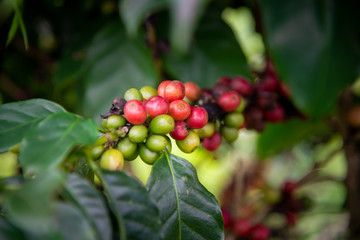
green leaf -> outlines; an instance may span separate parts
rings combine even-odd
[[[25,229],[30,232],[37,232],[41,233],[47,231],[51,225],[51,213],[53,213],[53,203],[55,191],[63,181],[63,175],[57,171],[52,171],[41,174],[34,179],[28,180],[18,188],[10,188],[3,192],[4,207],[7,217],[18,226],[22,229]]]
[[[65,193],[65,197],[69,197],[72,202],[74,202],[91,224],[92,228],[95,229],[97,238],[95,239],[100,239],[104,240],[111,239],[112,235],[112,231],[111,224],[107,207],[103,197],[101,193],[94,188],[90,183],[76,174],[70,174],[67,180],[64,185]]]
[[[172,21],[170,38],[171,44],[174,50],[180,53],[186,53],[188,52],[193,35],[193,33],[197,25],[198,20],[204,9],[208,1],[204,0],[175,0],[171,2],[171,15]]]
[[[0,217],[0,239],[12,239],[21,240],[25,240],[25,238],[22,232],[10,223],[5,217],[1,216]]]
[[[143,20],[149,15],[155,11],[167,6],[169,1],[167,0],[124,0],[119,2],[120,15],[125,24],[126,29],[129,35],[136,36],[138,28]]]
[[[20,29],[22,33],[24,40],[25,49],[28,49],[28,39],[26,30],[21,13],[16,0],[12,0],[9,2],[11,2],[15,12],[14,16],[8,36],[6,44],[7,45],[11,42],[16,33],[16,31],[19,25],[20,25]]]
[[[211,87],[219,77],[228,76],[243,75],[249,77],[251,76],[245,57],[232,31],[221,18],[221,12],[207,11],[196,32],[194,38],[194,45],[188,56],[182,58],[175,54],[171,54],[165,57],[164,61],[166,69],[172,76],[182,81],[194,81],[202,87]]]
[[[359,22],[357,10],[360,6],[358,1],[345,2],[341,1],[314,1],[310,0],[300,1],[273,1],[259,0],[265,32],[265,39],[269,52],[282,79],[287,82],[292,91],[294,100],[297,106],[311,116],[316,117],[328,114],[334,109],[338,95],[343,88],[353,82],[360,72],[360,50],[358,42],[358,38],[360,31],[360,25],[354,23]]]
[[[259,136],[257,149],[260,156],[264,158],[275,154],[281,151],[291,147],[297,143],[305,139],[320,133],[329,131],[328,127],[321,121],[305,121],[296,119],[282,123],[271,124],[267,123],[265,131]]]
[[[12,21],[11,26],[9,31],[7,40],[6,42],[6,46],[8,46],[14,37],[18,28],[18,25],[17,14],[15,13]]]
[[[224,239],[223,224],[223,220],[220,208],[217,201],[213,195],[199,182],[195,168],[187,161],[173,155],[166,153],[155,163],[146,186],[149,192],[151,197],[155,200],[160,211],[160,215],[162,223],[162,233],[165,239],[190,239],[195,240],[200,239],[215,240]]]
[[[0,106],[0,152],[4,152],[17,144],[21,142],[22,139],[28,131],[34,127],[38,122],[42,120],[46,117],[52,114],[66,111],[63,108],[57,104],[47,100],[41,99],[33,99],[27,101],[17,102],[5,104]]]
[[[126,230],[127,239],[150,240],[158,240],[163,238],[160,235],[160,225],[159,212],[154,202],[150,198],[148,193],[145,188],[138,181],[121,171],[103,171],[103,176],[109,191],[107,193],[110,197],[110,202],[115,205],[115,209],[122,217]]]
[[[92,117],[100,122],[99,114],[103,114],[107,112],[111,106],[112,101],[115,97],[122,96],[127,89],[133,87],[138,89],[146,85],[154,86],[158,77],[149,51],[140,40],[137,39],[132,41],[128,39],[122,26],[117,21],[100,30],[94,39],[88,51],[86,58],[86,65],[87,73],[85,77],[85,92],[82,103],[84,114],[86,116]]]
[[[23,168],[26,175],[34,174],[56,167],[66,156],[75,145],[82,144],[89,145],[95,142],[97,138],[97,125],[91,120],[85,120],[71,113],[58,113],[48,117],[42,121],[27,134],[21,143],[21,147],[20,151],[19,160]]]

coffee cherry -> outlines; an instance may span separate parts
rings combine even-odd
[[[211,137],[203,139],[202,144],[203,148],[210,151],[214,151],[220,146],[221,142],[221,134],[218,132],[214,132],[214,133]]]
[[[201,94],[201,91],[198,85],[192,82],[185,82],[184,87],[185,85],[185,97],[191,101],[196,101],[200,98]]]
[[[104,146],[102,145],[99,145],[92,147],[90,151],[90,154],[93,159],[97,159],[101,156],[104,151]]]
[[[135,143],[138,143],[142,142],[146,139],[147,135],[147,128],[143,125],[134,125],[130,130],[128,134],[130,140]]]
[[[151,135],[146,141],[146,145],[150,150],[155,152],[159,152],[163,150],[164,150],[168,143],[168,142],[165,136],[163,135]]]
[[[251,231],[251,236],[253,240],[267,240],[270,236],[270,229],[265,226],[261,224],[257,224],[259,225],[254,226]]]
[[[283,108],[279,105],[275,105],[274,109],[270,110],[265,112],[265,120],[269,121],[270,122],[278,122],[283,120],[285,116],[285,113]]]
[[[242,113],[246,106],[246,101],[242,96],[241,98],[240,103],[238,107],[233,111],[238,112]]]
[[[240,104],[241,98],[239,94],[237,92],[233,91],[230,91],[223,94],[222,94],[218,100],[218,104],[224,112],[231,112],[235,110]]]
[[[116,129],[125,125],[126,121],[127,120],[123,117],[118,115],[111,115],[107,119],[103,119],[106,121],[106,128],[109,129]]]
[[[154,88],[150,86],[145,86],[141,88],[140,91],[143,97],[143,99],[147,100],[148,99],[153,96],[157,95],[157,90]]]
[[[292,195],[295,190],[299,187],[298,183],[290,181],[287,181],[283,184],[282,189],[283,194],[290,195]]]
[[[121,139],[118,144],[117,148],[122,154],[125,160],[131,160],[135,159],[133,157],[137,152],[137,148],[138,150],[137,144],[131,141],[129,137],[124,137],[126,138]]]
[[[210,137],[214,134],[215,130],[215,123],[211,122],[208,122],[205,126],[199,129],[197,129],[195,130],[197,134],[198,134],[201,139],[205,138],[209,138]]]
[[[127,90],[124,95],[124,99],[127,101],[133,100],[137,100],[142,101],[143,99],[143,97],[140,91],[135,88],[131,88]]]
[[[244,123],[244,116],[240,113],[236,112],[232,112],[227,114],[226,114],[224,118],[224,124],[230,127],[238,128],[239,127]]]
[[[157,89],[157,91],[158,95],[164,98],[165,88],[166,88],[168,84],[172,82],[171,80],[165,80],[167,81],[162,81],[159,85]]]
[[[178,140],[182,140],[186,138],[189,134],[186,123],[182,121],[178,121],[180,122],[175,122],[175,126],[173,130],[171,131],[170,135],[173,139]]]
[[[247,236],[251,231],[252,229],[250,222],[246,219],[239,219],[237,220],[236,220],[233,226],[233,230],[236,236],[241,237]]]
[[[231,82],[231,87],[241,95],[244,96],[250,96],[253,92],[253,87],[249,80],[247,78],[240,76],[236,77],[234,77]]]
[[[232,220],[231,213],[226,209],[222,208],[221,210],[224,222],[224,229],[227,229],[232,226]]]
[[[225,77],[221,77],[216,81],[216,85],[219,84],[224,83],[230,85],[232,80],[231,78],[227,77],[223,76]]]
[[[140,157],[146,164],[153,165],[156,161],[161,155],[161,153],[159,152],[151,151],[145,144],[141,144],[139,154]]]
[[[221,129],[221,134],[226,140],[230,142],[234,142],[238,137],[238,129],[236,128],[226,126],[222,126]]]
[[[290,213],[292,212],[286,214],[286,222],[287,226],[291,226],[291,227],[296,225],[298,217],[296,213]]]
[[[183,83],[179,81],[175,80],[167,84],[164,90],[164,98],[171,103],[173,101],[178,100],[182,100],[185,96],[185,87]]]
[[[154,133],[155,134],[165,134],[169,133],[174,129],[175,123],[174,119],[169,115],[160,115],[151,120],[149,127],[150,131]]]
[[[263,80],[259,83],[263,85],[263,89],[267,91],[276,91],[277,87],[278,87],[279,83],[276,76],[273,74],[267,74]]]
[[[125,104],[124,111],[125,118],[126,118],[128,122],[135,125],[144,123],[147,117],[146,110],[143,104],[138,100],[130,100]]]
[[[220,99],[218,98],[220,97],[224,94],[228,92],[232,91],[232,89],[230,85],[225,83],[218,83],[218,85],[217,83],[213,89],[212,93],[216,100]]]
[[[104,169],[113,170],[119,170],[123,169],[124,165],[124,160],[123,156],[119,150],[115,149],[110,149],[106,151],[105,151],[101,157],[100,162],[100,167]]]
[[[194,106],[195,107],[191,107],[191,112],[186,122],[189,126],[190,128],[194,129],[198,129],[203,127],[207,124],[208,120],[208,115],[207,111],[203,108]]]
[[[201,106],[207,111],[208,115],[208,121],[215,122],[223,116],[224,112],[219,106],[218,104],[214,103],[207,103]]]
[[[149,98],[145,104],[145,108],[147,113],[151,118],[155,118],[155,117],[163,114],[167,114],[169,110],[169,104],[167,100],[160,96],[153,96]]]
[[[175,100],[170,103],[169,111],[169,115],[171,115],[174,119],[176,121],[181,121],[186,119],[189,117],[191,110],[190,106],[186,101],[182,100]]]
[[[189,134],[185,139],[181,140],[177,140],[176,143],[179,149],[184,152],[186,153],[190,153],[197,149],[200,144],[200,139],[198,135],[193,131],[189,131]]]

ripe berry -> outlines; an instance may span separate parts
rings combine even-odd
[[[175,122],[175,126],[173,130],[171,131],[170,135],[173,139],[178,140],[182,140],[186,138],[189,134],[186,123],[182,121],[178,121],[180,122]]]
[[[267,74],[263,80],[260,84],[264,85],[263,86],[264,90],[269,91],[275,91],[277,88],[279,84],[279,83],[276,76],[273,74]]]
[[[185,139],[181,140],[177,140],[176,143],[179,149],[184,152],[186,153],[190,153],[197,149],[200,144],[200,139],[198,135],[193,131],[189,131],[189,134]]]
[[[106,151],[105,151],[101,157],[100,162],[100,167],[104,169],[113,170],[119,170],[123,169],[124,165],[124,159],[122,154],[119,150],[115,149],[110,149]]]
[[[244,123],[244,116],[240,113],[236,112],[232,112],[227,114],[226,114],[224,118],[224,124],[230,127],[238,128],[239,127]]]
[[[176,100],[172,102],[171,101],[169,108],[169,115],[171,115],[173,117],[175,121],[181,121],[186,119],[189,117],[191,110],[190,106],[186,101],[182,100]]]
[[[227,77],[220,77],[216,82],[216,84],[224,83],[227,84],[231,84],[231,80],[232,82],[231,78]]]
[[[124,111],[125,118],[132,124],[140,124],[144,123],[147,117],[146,110],[143,104],[138,100],[130,100],[125,104]]]
[[[145,86],[141,88],[140,91],[143,97],[143,99],[147,100],[148,99],[153,96],[157,95],[158,94],[156,89],[150,86]]]
[[[135,143],[138,143],[142,142],[146,139],[147,135],[147,128],[143,125],[134,125],[130,130],[128,134],[130,140]]]
[[[226,126],[222,126],[221,129],[221,134],[227,141],[231,142],[235,141],[238,137],[238,129],[236,128]]]
[[[259,225],[254,226],[252,230],[251,231],[251,236],[253,240],[267,240],[270,236],[270,229],[265,226],[261,224],[257,224]]]
[[[194,106],[195,107],[191,107],[191,112],[186,122],[189,126],[190,128],[194,129],[198,129],[203,127],[207,124],[208,120],[208,115],[207,111],[203,108]]]
[[[222,94],[218,100],[218,104],[224,112],[231,112],[235,110],[240,104],[241,98],[239,94],[237,92],[233,91],[230,91],[223,94]]]
[[[151,151],[145,144],[141,144],[139,154],[140,157],[146,164],[153,165],[156,161],[161,155],[161,153],[159,152]]]
[[[154,133],[155,134],[165,134],[169,133],[174,129],[175,123],[174,119],[169,115],[160,115],[151,120],[149,127],[150,131]]]
[[[145,106],[144,104],[147,113],[151,118],[155,118],[155,117],[163,114],[167,114],[169,110],[169,104],[167,100],[160,96],[152,96],[146,101]]]
[[[234,77],[231,82],[231,87],[241,95],[244,96],[250,96],[253,92],[253,87],[252,85],[247,78],[240,76],[236,77]]]
[[[282,191],[284,194],[291,195],[298,187],[298,183],[290,181],[286,181],[283,185],[282,187]]]
[[[232,223],[232,218],[230,212],[226,209],[222,208],[221,211],[223,216],[224,224],[224,229],[229,229],[227,228],[231,227]]]
[[[125,92],[124,97],[126,101],[135,100],[143,101],[143,97],[140,91],[135,88],[131,88],[129,89]]]
[[[171,80],[167,80],[162,82],[161,82],[158,87],[157,91],[158,95],[164,98],[165,88],[166,88],[168,84],[172,82]]]
[[[219,83],[217,84],[216,84],[212,91],[213,97],[214,95],[215,99],[217,99],[222,95],[228,92],[232,91],[232,89],[230,85],[225,83]]]
[[[290,213],[292,212],[286,214],[286,224],[289,226],[295,226],[297,221],[298,216],[297,215],[296,213]]]
[[[137,143],[132,142],[129,137],[125,137],[119,141],[117,148],[122,154],[125,160],[131,160],[135,159],[134,156],[134,154],[136,158],[137,154],[137,149],[138,151]]]
[[[279,105],[275,105],[275,108],[271,110],[265,112],[265,120],[269,121],[270,122],[278,122],[283,120],[285,116],[285,113],[283,108]]]
[[[202,142],[202,146],[206,149],[210,151],[214,151],[220,146],[221,142],[221,134],[218,132],[214,132],[214,133],[211,137],[207,138],[204,138]]]
[[[242,237],[248,235],[251,231],[251,226],[250,222],[246,219],[239,219],[237,220],[236,220],[233,226],[233,230],[236,236]]]
[[[125,125],[126,121],[124,117],[117,115],[111,115],[107,119],[103,119],[107,122],[106,123],[105,125],[107,129],[116,129]]]
[[[151,150],[157,152],[164,150],[168,143],[168,142],[165,136],[163,135],[151,135],[147,140],[146,142],[146,146]]]
[[[184,87],[185,85],[185,97],[191,101],[196,101],[200,98],[201,94],[201,91],[198,85],[192,82],[185,82]]]
[[[215,130],[215,123],[211,122],[208,122],[205,126],[199,129],[196,129],[196,132],[202,140],[204,138],[208,138],[210,137],[214,134]]]
[[[177,100],[182,100],[185,96],[185,87],[183,83],[179,81],[175,80],[167,84],[164,90],[164,98],[170,102]]]

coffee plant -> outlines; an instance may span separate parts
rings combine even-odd
[[[182,239],[186,240],[349,239],[360,239],[359,135],[360,123],[360,57],[358,3],[354,1],[268,1],[264,0],[230,1],[85,0],[73,1],[59,0],[55,1],[41,0],[28,1],[4,0],[0,2],[0,145],[0,239],[80,239],[161,240]],[[137,170],[143,168],[152,169],[145,179]],[[216,192],[209,182],[218,186]]]

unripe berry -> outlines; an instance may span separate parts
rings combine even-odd
[[[253,87],[249,80],[247,78],[240,76],[236,77],[234,77],[231,82],[231,87],[241,95],[244,96],[250,96],[253,92]]]
[[[100,167],[104,169],[113,170],[119,170],[123,169],[124,165],[124,161],[123,156],[119,150],[115,149],[110,149],[106,151],[105,151],[101,157],[100,162]]]
[[[170,102],[177,100],[182,100],[185,96],[185,87],[183,83],[179,81],[175,80],[167,84],[164,90],[164,98]]]
[[[153,96],[157,95],[157,90],[154,88],[150,86],[145,86],[141,88],[140,91],[143,97],[143,99],[147,100],[148,99]]]
[[[151,150],[157,152],[164,150],[168,143],[168,142],[165,136],[163,135],[151,135],[146,141],[146,146]]]
[[[134,125],[130,130],[128,134],[130,140],[135,143],[138,143],[142,142],[146,139],[147,135],[147,128],[143,125]]]
[[[125,92],[124,97],[126,101],[135,100],[143,101],[143,97],[140,91],[135,88],[131,88],[129,89]]]
[[[202,146],[206,149],[210,151],[214,151],[220,146],[221,142],[221,134],[218,132],[214,132],[214,133],[211,137],[207,138],[204,138],[202,142]]]
[[[138,100],[131,100],[127,102],[124,107],[124,113],[126,120],[132,124],[140,124],[144,123],[147,117],[146,110],[143,104]]]
[[[238,129],[236,128],[226,126],[222,126],[221,129],[221,134],[227,141],[231,142],[235,141],[238,137]]]
[[[160,115],[151,120],[149,127],[150,131],[154,133],[155,134],[165,134],[169,133],[174,129],[175,123],[174,119],[169,115]]]
[[[170,103],[169,110],[169,115],[171,115],[174,119],[176,121],[181,121],[186,119],[189,117],[191,110],[190,106],[186,101],[182,100],[175,100]]]
[[[151,118],[155,118],[155,117],[163,114],[167,114],[169,110],[169,104],[167,100],[160,96],[152,96],[147,100],[145,104],[145,108],[147,113]]]
[[[175,126],[173,130],[171,131],[170,135],[173,139],[178,140],[182,140],[186,138],[189,134],[186,123],[182,121],[178,121],[180,122],[175,122]]]
[[[190,128],[194,129],[198,129],[203,127],[207,124],[208,120],[208,115],[207,111],[203,108],[194,106],[195,107],[191,107],[191,112],[186,122],[189,126]]]
[[[232,112],[227,114],[226,114],[224,118],[224,124],[230,127],[238,128],[239,127],[244,123],[244,116],[240,113],[236,112]]]
[[[106,128],[109,129],[116,129],[125,125],[126,121],[127,120],[123,117],[118,115],[112,115],[105,119],[106,123]]]
[[[141,144],[139,154],[140,157],[146,164],[153,165],[156,161],[161,155],[161,152],[159,152],[151,151],[145,144]]]
[[[235,110],[240,104],[241,98],[239,94],[237,92],[233,91],[230,91],[223,94],[222,94],[218,100],[218,104],[224,112],[231,112]]]
[[[185,82],[184,87],[185,85],[185,94],[186,98],[190,100],[191,101],[195,101],[199,99],[201,95],[201,91],[198,85],[192,82]]]
[[[215,123],[211,122],[208,122],[205,126],[199,129],[196,129],[196,132],[202,140],[204,138],[208,138],[210,137],[214,134],[215,130]]]
[[[92,147],[90,153],[90,154],[93,159],[97,159],[101,156],[104,151],[104,146],[102,145],[99,145]]]
[[[184,152],[186,153],[190,153],[197,149],[200,144],[200,139],[198,135],[193,131],[189,131],[189,134],[185,139],[181,140],[177,140],[176,143],[179,149]]]
[[[125,160],[134,160],[134,154],[136,158],[136,156],[138,148],[136,143],[132,142],[129,137],[124,137],[126,138],[121,139],[118,144],[117,149],[122,153]]]

